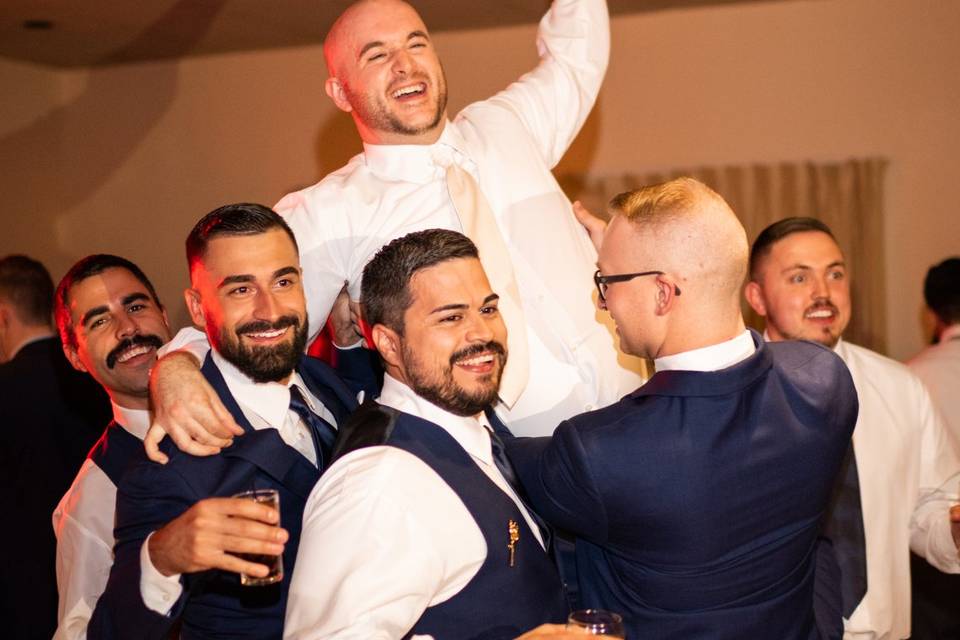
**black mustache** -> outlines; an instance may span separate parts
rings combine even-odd
[[[505,356],[505,349],[501,343],[494,341],[490,341],[484,344],[476,344],[465,348],[452,354],[450,358],[450,365],[453,366],[457,361],[475,356],[487,352],[492,352],[501,356]]]
[[[113,369],[119,356],[125,351],[136,346],[148,346],[157,349],[163,346],[164,342],[160,337],[152,334],[138,335],[122,340],[106,357],[106,363],[109,369]]]
[[[290,327],[299,328],[301,322],[296,316],[290,315],[279,317],[276,321],[272,322],[261,320],[252,321],[237,327],[235,331],[238,336],[249,333],[258,333]]]

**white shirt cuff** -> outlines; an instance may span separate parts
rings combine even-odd
[[[180,580],[180,574],[165,576],[153,565],[149,555],[148,545],[153,533],[151,533],[143,543],[140,554],[141,573],[140,586],[141,596],[146,607],[151,610],[162,615],[167,615],[182,593],[182,586]]]
[[[174,351],[185,351],[195,356],[200,363],[203,363],[209,349],[209,344],[205,334],[193,327],[185,327],[176,334],[173,339],[161,348],[158,352],[158,356],[162,357]]]

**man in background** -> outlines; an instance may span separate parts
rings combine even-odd
[[[960,342],[960,257],[951,257],[930,268],[925,278],[923,291],[926,305],[934,320],[933,345],[929,346],[907,363],[912,372],[923,381],[951,436],[956,439],[960,438]],[[960,577],[940,572],[920,557],[913,555],[911,561],[913,584],[913,616],[912,639],[917,640],[935,640],[939,638],[960,637],[960,611],[956,605],[956,595],[960,590]]]
[[[0,618],[3,622],[5,638],[50,638],[56,628],[57,604],[55,565],[55,539],[50,526],[50,515],[110,417],[110,406],[104,391],[91,379],[71,369],[52,326],[53,282],[42,264],[26,256],[12,255],[0,259],[0,349],[6,361],[0,365],[0,471],[17,532],[11,540],[14,528],[4,527],[3,548],[17,551],[8,555],[2,575]]]
[[[766,321],[766,336],[770,341],[811,340],[827,346],[844,360],[853,378],[860,406],[851,454],[846,460],[827,526],[841,572],[845,639],[902,639],[910,636],[910,549],[944,572],[960,573],[960,508],[950,506],[956,502],[960,465],[956,438],[947,433],[923,384],[905,366],[867,349],[844,341],[841,337],[851,317],[849,273],[843,255],[828,226],[813,218],[786,218],[763,229],[752,246],[750,261],[750,280],[744,290],[748,302]]]
[[[53,524],[57,539],[57,586],[59,593],[58,626],[54,639],[62,640],[81,640],[86,637],[87,625],[97,601],[104,589],[113,562],[114,530],[116,495],[121,476],[129,464],[144,457],[142,440],[150,424],[148,387],[150,370],[156,360],[156,351],[171,337],[166,314],[150,281],[138,266],[119,256],[98,254],[85,257],[74,265],[61,280],[55,295],[55,314],[64,353],[76,370],[88,373],[103,387],[111,399],[113,418],[53,513]]]

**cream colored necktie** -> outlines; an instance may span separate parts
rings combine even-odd
[[[446,177],[449,194],[458,214],[465,235],[473,241],[478,248],[480,259],[494,292],[500,296],[499,308],[508,329],[508,360],[502,376],[499,392],[500,399],[509,409],[513,406],[526,386],[529,373],[529,355],[526,325],[519,293],[508,249],[487,200],[480,191],[476,182],[468,172],[451,162],[446,169]]]

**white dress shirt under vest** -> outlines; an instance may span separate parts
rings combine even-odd
[[[370,640],[399,638],[409,631],[427,608],[442,603],[461,591],[476,575],[487,556],[486,540],[469,511],[449,485],[429,466],[409,452],[392,446],[371,446],[349,453],[329,468],[311,493],[304,510],[302,534],[287,604],[284,639],[352,638]],[[481,469],[515,503],[542,546],[538,527],[494,463],[486,418],[461,417],[444,410],[416,395],[410,388],[386,374],[379,403],[434,423],[449,433]]]
[[[76,640],[85,638],[88,624],[97,601],[104,590],[113,563],[114,527],[117,488],[102,469],[88,457],[53,513],[53,526],[57,541],[56,573],[59,596],[58,625],[53,640]],[[149,411],[128,409],[112,403],[115,422],[142,441],[150,425]]]
[[[312,335],[321,327],[345,281],[353,299],[359,299],[362,268],[385,243],[409,233],[434,227],[463,231],[446,187],[445,168],[452,161],[474,175],[493,212],[510,253],[526,320],[529,349],[529,379],[524,392],[510,410],[500,405],[497,410],[516,435],[549,435],[562,419],[615,402],[641,384],[642,361],[618,354],[606,314],[596,314],[592,276],[597,255],[551,171],[567,150],[593,106],[605,72],[609,51],[609,23],[604,0],[556,0],[540,23],[537,40],[541,64],[492,98],[471,104],[445,125],[439,141],[431,145],[364,145],[364,151],[313,187],[287,195],[275,206],[294,230],[300,248]],[[178,347],[191,337],[178,335]],[[204,350],[195,346],[190,349],[199,356]]]
[[[309,429],[296,412],[290,409],[290,386],[297,386],[311,410],[336,428],[338,424],[332,414],[309,390],[298,373],[294,372],[287,384],[273,382],[259,383],[253,381],[214,350],[211,357],[223,376],[228,389],[238,404],[245,417],[255,430],[276,428],[284,442],[295,449],[316,466],[317,456]],[[182,593],[181,574],[165,576],[156,569],[150,559],[148,547],[151,536],[147,536],[141,549],[141,595],[146,606],[152,610],[164,614],[168,613]]]

